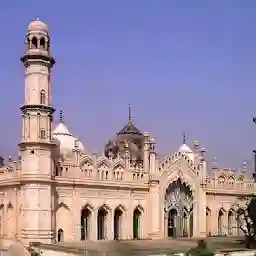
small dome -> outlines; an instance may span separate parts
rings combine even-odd
[[[29,33],[31,31],[40,31],[48,33],[48,26],[43,22],[38,19],[37,20],[30,22],[29,27],[28,25],[28,29]]]
[[[85,150],[83,145],[81,141],[80,141],[71,134],[68,129],[63,122],[60,122],[53,131],[53,138],[59,141],[60,153],[62,154],[66,154],[67,152],[71,152],[76,146],[79,150],[83,151]]]
[[[179,152],[186,153],[193,153],[193,152],[187,144],[182,144],[180,148],[179,147]]]

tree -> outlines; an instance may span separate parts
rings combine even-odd
[[[235,204],[238,209],[236,216],[237,224],[238,224],[238,228],[241,229],[245,236],[245,243],[247,248],[251,248],[255,246],[256,226],[256,196],[254,195],[250,195],[252,196],[247,196],[239,197],[239,202],[241,202],[241,204]]]

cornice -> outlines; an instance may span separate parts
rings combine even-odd
[[[37,53],[33,54],[25,54],[19,59],[23,62],[25,67],[29,66],[30,62],[45,62],[45,64],[50,66],[50,69],[56,63],[55,59],[51,56],[46,55],[44,54]]]
[[[28,110],[33,111],[43,111],[41,110],[48,112],[50,112],[52,115],[55,111],[55,110],[52,106],[41,104],[25,104],[21,106],[20,109],[23,113]]]

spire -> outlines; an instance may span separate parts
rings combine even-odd
[[[182,135],[183,137],[183,144],[186,144],[186,133],[184,131]]]
[[[131,108],[131,104],[129,104],[128,107],[128,123],[123,127],[121,131],[117,133],[117,135],[128,134],[133,134],[142,135],[142,134],[137,127],[133,124],[132,119]]]
[[[131,110],[131,104],[129,104],[128,107],[128,122],[131,122],[132,121]]]
[[[61,107],[60,111],[59,122],[62,123],[63,123],[63,109]]]

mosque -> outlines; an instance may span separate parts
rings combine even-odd
[[[19,147],[19,160],[0,160],[0,237],[16,238],[26,244],[33,242],[51,243],[90,240],[94,241],[99,240],[164,239],[170,237],[183,237],[202,238],[208,236],[241,236],[239,217],[237,218],[242,203],[241,196],[252,194],[255,190],[255,182],[247,175],[246,164],[242,170],[236,171],[227,168],[221,169],[207,162],[205,151],[197,140],[189,148],[184,137],[181,147],[163,158],[158,157],[155,139],[146,132],[139,131],[132,119],[130,112],[126,125],[104,146],[102,156],[87,152],[82,142],[77,139],[68,128],[61,112],[59,122],[53,130],[52,126],[53,114],[55,110],[52,105],[51,72],[55,62],[51,52],[51,43],[47,25],[38,19],[29,24],[26,35],[26,52],[21,58],[24,68],[25,76],[24,91],[24,103],[21,108],[21,133]]]

